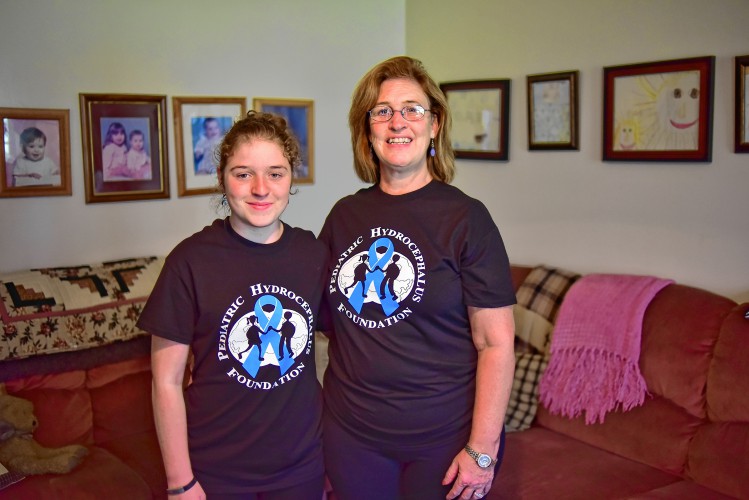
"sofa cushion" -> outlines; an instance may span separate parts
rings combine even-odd
[[[93,445],[93,416],[90,396],[84,386],[85,380],[85,371],[78,370],[56,375],[43,375],[7,382],[6,389],[9,394],[32,401],[39,425],[34,434],[34,439],[45,447],[56,447],[73,444]]]
[[[167,487],[166,475],[156,432],[153,430],[109,440],[102,446],[138,473],[149,486],[154,498],[162,498]]]
[[[749,498],[749,423],[711,423],[701,426],[694,438],[690,448],[687,475],[696,482],[726,494],[739,498]]]
[[[494,486],[486,498],[491,500],[524,498],[528,499],[577,498],[581,499],[624,498],[677,482],[680,478],[637,462],[613,454],[544,428],[535,427],[525,431],[508,434],[503,463]]]
[[[77,468],[64,475],[47,474],[27,477],[21,481],[10,486],[2,491],[3,498],[30,500],[106,499],[111,500],[127,500],[155,498],[147,484],[137,473],[108,451],[98,447],[91,447],[88,455]]]
[[[711,420],[721,422],[740,421],[749,423],[749,387],[749,302],[737,306],[732,310],[722,325],[719,339],[715,347],[712,361],[707,381],[707,401],[708,415]]]
[[[89,372],[89,383],[93,412],[95,442],[100,445],[112,440],[140,433],[154,429],[154,424],[151,397],[151,386],[152,376],[146,360],[140,359],[101,367]]]
[[[728,500],[736,500],[731,496],[727,496],[713,490],[697,484],[691,481],[684,480],[662,487],[654,489],[644,493],[625,497],[628,500]]]
[[[707,291],[676,284],[664,288],[651,302],[644,316],[641,349],[640,368],[650,392],[670,400],[692,415],[702,418],[706,416],[705,388],[712,355],[723,320],[734,306],[735,302]]]
[[[539,425],[616,454],[677,475],[683,475],[686,466],[689,444],[702,420],[687,413],[680,407],[661,397],[655,397],[644,404],[627,412],[616,411],[608,414],[604,423],[586,425],[583,416],[573,419],[551,415],[543,405],[539,407],[536,421]]]

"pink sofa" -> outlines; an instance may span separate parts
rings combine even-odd
[[[571,419],[553,415],[541,405],[530,429],[508,434],[504,463],[488,499],[695,499],[749,498],[749,303],[738,304],[727,298],[693,287],[673,283],[660,291],[645,312],[639,365],[651,395],[643,405],[628,412],[609,413],[602,424],[586,425],[583,417]],[[517,287],[529,275],[531,267],[514,267],[513,277]]]

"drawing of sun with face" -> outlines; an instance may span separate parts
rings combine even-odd
[[[642,149],[651,150],[697,150],[699,145],[700,93],[700,75],[698,71],[687,71],[641,76],[637,77],[640,100],[634,104],[633,110],[640,118]]]

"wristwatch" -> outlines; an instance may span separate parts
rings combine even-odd
[[[476,462],[479,467],[485,469],[491,466],[495,466],[498,460],[492,459],[488,454],[480,453],[474,450],[467,444],[464,449]]]

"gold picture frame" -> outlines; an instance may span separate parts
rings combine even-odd
[[[215,149],[231,126],[246,114],[246,97],[202,97],[174,96],[172,100],[173,123],[175,138],[175,151],[178,193],[179,197],[209,194],[217,193],[216,163],[213,156]]]
[[[69,109],[0,108],[0,118],[3,124],[4,134],[4,152],[0,157],[0,197],[68,196],[72,195],[70,157],[69,118]]]
[[[166,113],[166,95],[108,94],[79,94],[81,118],[84,174],[86,193],[86,203],[96,203],[169,198],[169,188]],[[126,138],[124,143],[119,142],[123,134]]]
[[[299,140],[302,157],[302,164],[295,168],[293,174],[293,184],[314,184],[314,101],[305,99],[259,98],[253,98],[253,110],[278,114],[285,118]]]

